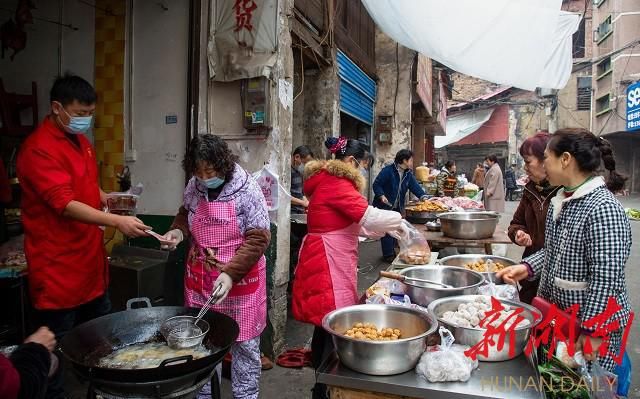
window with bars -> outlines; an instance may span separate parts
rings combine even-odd
[[[587,111],[591,109],[591,99],[592,83],[592,79],[590,75],[585,77],[577,77],[577,111]]]
[[[612,18],[610,14],[603,22],[599,24],[597,28],[594,32],[594,41],[599,45],[606,38],[610,35],[613,30]]]
[[[598,79],[602,77],[608,73],[611,72],[612,68],[611,61],[611,57],[606,57],[596,65]]]
[[[610,111],[611,111],[610,104],[610,93],[608,93],[596,99],[596,116],[600,116]]]

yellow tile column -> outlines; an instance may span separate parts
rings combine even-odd
[[[107,192],[118,190],[116,174],[121,172],[124,164],[124,83],[125,35],[125,20],[126,4],[125,0],[96,0],[95,35],[95,86],[98,96],[98,104],[96,109],[95,128],[95,144],[97,157],[101,165],[100,175],[102,188]],[[107,13],[100,10],[111,10]]]
[[[116,175],[121,172],[124,166],[124,71],[125,49],[125,22],[126,0],[96,0],[95,33],[95,87],[98,97],[95,118],[94,136],[96,153],[100,166],[100,181],[102,189],[106,192],[118,190]],[[114,229],[108,228],[105,232],[105,243],[109,252],[114,244],[123,241],[123,236]],[[101,10],[110,10],[108,13]]]

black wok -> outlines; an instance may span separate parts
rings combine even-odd
[[[127,310],[104,316],[79,325],[64,336],[60,343],[60,351],[68,359],[79,374],[90,381],[102,383],[137,384],[170,380],[211,370],[222,360],[239,334],[239,327],[233,319],[223,314],[210,311],[203,318],[212,325],[203,342],[204,346],[212,352],[209,356],[194,360],[189,357],[181,357],[164,361],[160,367],[147,369],[110,369],[98,367],[98,361],[115,350],[131,344],[159,341],[165,341],[159,332],[160,326],[167,318],[179,315],[196,315],[199,309],[179,307],[161,306]]]

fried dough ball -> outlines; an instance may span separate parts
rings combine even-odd
[[[387,327],[378,330],[375,324],[358,322],[353,324],[352,328],[348,329],[344,334],[345,336],[359,340],[376,341],[387,341],[396,340],[401,337],[401,330]]]

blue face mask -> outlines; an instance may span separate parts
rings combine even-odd
[[[208,179],[198,179],[209,189],[216,189],[220,187],[225,181],[224,179],[216,176]]]
[[[68,132],[72,134],[84,134],[90,129],[92,122],[93,116],[86,116],[82,117],[78,116],[73,116],[69,115],[67,111],[63,108],[62,108],[65,113],[69,116],[70,120],[69,124],[65,126]]]

